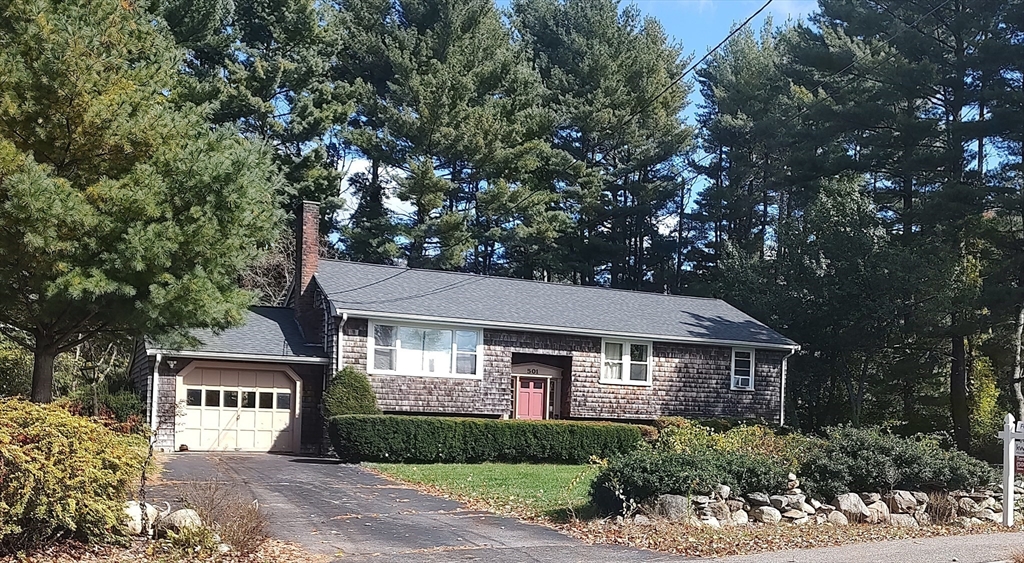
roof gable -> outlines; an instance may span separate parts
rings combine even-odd
[[[189,347],[188,351],[197,353],[228,354],[282,358],[317,358],[326,357],[322,345],[307,344],[297,323],[292,309],[281,307],[264,307],[258,306],[250,308],[246,313],[243,324],[218,332],[207,329],[197,329],[190,331],[192,336],[199,340],[200,346]]]
[[[431,270],[425,270],[322,259],[315,280],[337,311],[356,314],[443,320],[488,326],[506,326],[526,329],[574,332],[601,335],[611,334],[641,338],[685,341],[739,343],[778,347],[795,347],[795,343],[722,300],[640,292]]]

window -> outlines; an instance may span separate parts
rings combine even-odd
[[[256,408],[256,392],[252,391],[243,391],[242,394],[242,408]]]
[[[206,390],[205,395],[205,406],[210,407],[216,407],[220,406],[220,390]]]
[[[475,330],[460,330],[436,327],[370,323],[373,338],[369,342],[371,373],[393,373],[405,375],[416,375],[458,377],[480,377],[482,333]]]
[[[230,408],[238,408],[238,391],[232,391],[224,390],[224,406]]]
[[[272,392],[259,392],[259,409],[272,409],[274,400]]]
[[[186,406],[201,406],[202,394],[202,390],[197,388],[191,388],[186,390]]]
[[[639,342],[604,340],[603,345],[603,351],[601,382],[634,385],[651,385],[651,344],[647,342]]]
[[[754,351],[751,349],[744,349],[734,348],[732,360],[732,379],[731,388],[734,390],[753,390],[753,377]]]
[[[291,393],[279,392],[276,397],[276,408],[282,410],[289,410],[291,407]]]

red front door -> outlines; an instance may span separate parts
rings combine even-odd
[[[547,396],[546,391],[546,379],[532,379],[520,378],[519,385],[517,403],[517,418],[522,419],[532,419],[539,420],[545,418],[545,409]]]

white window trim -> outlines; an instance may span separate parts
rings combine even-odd
[[[734,391],[755,391],[755,349],[751,348],[734,347],[731,352],[730,389]],[[750,352],[750,387],[739,387],[735,385],[736,377],[735,373],[736,365],[736,352]]]
[[[428,377],[452,379],[460,379],[483,380],[483,330],[475,328],[440,324],[414,323],[402,321],[380,321],[368,320],[367,341],[367,373],[373,375],[384,375],[418,377]],[[452,373],[415,372],[405,372],[394,370],[383,370],[374,368],[375,325],[394,326],[400,326],[412,328],[449,330],[453,332],[452,345]],[[457,339],[454,335],[456,331],[477,333],[476,360],[476,374],[459,374],[454,372],[457,355]]]
[[[602,338],[601,343],[600,383],[604,384],[649,387],[653,385],[653,341],[632,340],[613,338]],[[630,345],[647,345],[647,368],[648,379],[645,381],[634,381],[629,379],[629,369],[631,362],[629,358]],[[623,357],[621,358],[623,379],[612,379],[606,378],[605,371],[606,358],[605,353],[607,343],[623,344]]]

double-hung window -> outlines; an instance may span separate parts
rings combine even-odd
[[[451,329],[447,328],[371,322],[371,338],[369,344],[371,373],[391,373],[405,375],[426,375],[460,377],[479,377],[482,340],[481,331]]]
[[[652,368],[651,361],[651,343],[619,340],[604,340],[602,344],[602,370],[600,379],[602,383],[611,383],[635,385],[650,385]]]
[[[753,390],[754,386],[754,349],[734,348],[732,351],[732,368],[731,389],[736,390]]]

